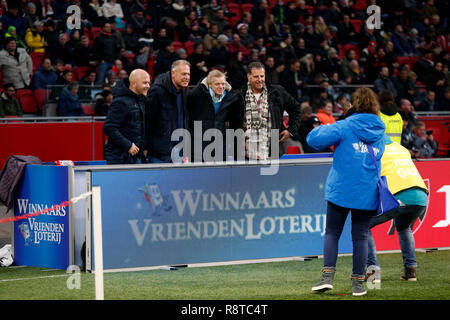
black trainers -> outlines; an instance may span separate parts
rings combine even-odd
[[[405,267],[404,272],[401,276],[402,279],[409,281],[417,281],[416,268],[414,267]]]
[[[320,280],[316,285],[312,287],[312,291],[320,293],[328,290],[333,289],[333,284],[335,272],[335,268],[333,267],[326,267],[322,268],[322,275]]]
[[[361,275],[353,274],[351,275],[352,287],[352,292],[353,296],[362,296],[368,293],[365,287],[364,286],[365,279],[365,275]]]

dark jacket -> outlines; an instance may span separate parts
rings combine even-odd
[[[20,182],[27,164],[40,164],[41,162],[39,158],[32,156],[10,155],[5,165],[0,173],[0,202],[7,207],[7,212],[13,207],[14,203],[14,198],[15,192]]]
[[[178,128],[177,124],[178,120],[177,95],[176,89],[172,82],[170,70],[156,78],[147,95],[147,104],[146,108],[147,114],[147,132],[148,136],[147,145],[148,154],[153,157],[170,159],[172,147],[179,143],[176,141],[171,141],[171,136],[174,130]],[[189,123],[188,120],[189,116],[187,108],[187,94],[185,89],[180,89],[183,106],[184,120],[184,128],[188,128]]]
[[[57,82],[58,77],[57,73],[52,69],[48,71],[43,69],[41,65],[35,73],[34,73],[32,81],[32,87],[35,89],[47,89],[48,84],[49,85],[53,85]]]
[[[81,103],[77,95],[74,95],[66,88],[63,89],[59,99],[58,98],[57,106],[58,116],[84,116],[85,114],[82,108]]]
[[[145,145],[145,97],[137,95],[129,89],[129,81],[127,77],[119,81],[113,91],[114,98],[106,117],[103,132],[108,136],[108,140],[105,146],[105,158],[108,164],[125,164],[136,163],[136,160],[142,157],[142,153]],[[141,150],[134,158],[128,152],[133,143]]]
[[[206,78],[203,78],[194,89],[188,92],[187,99],[187,104],[190,116],[189,129],[191,133],[191,140],[195,143],[196,138],[201,140],[205,132],[209,129],[215,128],[215,129],[221,130],[225,148],[226,128],[235,129],[239,128],[239,123],[236,117],[236,111],[238,108],[238,97],[236,93],[232,88],[230,84],[226,83],[226,94],[223,98],[216,113],[209,90],[209,88],[206,82]],[[202,121],[202,127],[201,136],[199,137],[194,136],[194,121]],[[212,142],[206,141],[203,144],[203,150]],[[226,155],[226,149],[224,149],[224,159]]]
[[[272,84],[265,82],[268,90],[268,104],[272,122],[271,129],[280,129],[280,134],[283,130],[283,111],[286,111],[289,115],[289,126],[287,130],[290,132],[291,136],[295,136],[299,128],[301,117],[301,111],[299,103],[281,86]],[[237,91],[239,99],[239,103],[240,109],[237,111],[238,127],[243,129],[245,125],[245,97],[247,89],[247,85]]]
[[[98,61],[103,60],[108,63],[113,63],[116,55],[116,39],[114,36],[101,32],[97,37],[94,42],[94,48],[93,46],[95,56]]]

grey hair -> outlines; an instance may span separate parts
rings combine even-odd
[[[212,80],[212,78],[217,78],[222,77],[226,79],[226,75],[222,72],[218,70],[214,70],[210,71],[207,77],[207,83],[210,84],[211,84]]]
[[[171,67],[171,71],[176,71],[179,66],[182,65],[188,65],[186,66],[191,67],[191,65],[188,61],[183,59],[179,59],[172,63]]]

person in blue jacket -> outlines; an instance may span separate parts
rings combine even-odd
[[[338,244],[347,216],[351,210],[352,220],[353,268],[351,276],[352,284],[352,292],[354,296],[366,295],[367,291],[364,286],[366,259],[367,261],[369,221],[376,212],[378,205],[378,196],[377,183],[380,172],[376,170],[368,150],[368,143],[373,146],[378,168],[381,168],[380,160],[383,154],[385,146],[384,139],[385,126],[379,115],[379,106],[376,95],[371,89],[362,87],[356,90],[352,97],[352,102],[355,112],[345,119],[330,125],[321,125],[312,130],[307,137],[307,143],[313,148],[319,150],[334,146],[333,163],[327,178],[325,190],[325,198],[327,205],[326,228],[324,246],[324,265],[320,282],[311,288],[313,292],[322,292],[332,289],[338,253]]]
[[[58,116],[67,116],[65,117],[74,116],[85,116],[81,103],[78,97],[79,84],[76,82],[71,82],[65,87],[64,87],[58,100],[57,105],[57,110]]]

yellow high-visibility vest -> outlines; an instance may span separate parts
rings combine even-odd
[[[411,158],[410,152],[404,147],[398,143],[394,142],[385,145],[385,151],[381,160],[381,175],[386,177],[389,189],[392,194],[414,187],[422,188],[428,195],[428,190],[421,176]]]
[[[394,141],[398,143],[401,143],[401,137],[403,126],[403,121],[401,116],[398,112],[395,114],[391,116],[384,114],[381,111],[379,114],[386,127],[385,133]]]

